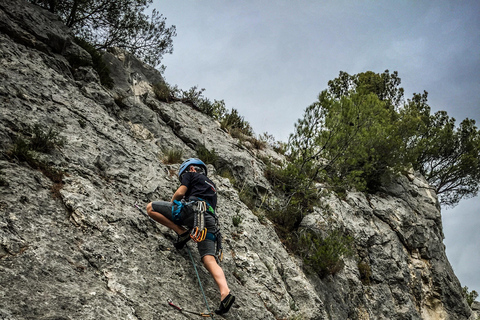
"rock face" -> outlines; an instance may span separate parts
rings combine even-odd
[[[127,54],[116,51],[104,54],[116,83],[111,91],[101,86],[92,66],[72,67],[72,57],[91,62],[89,54],[73,42],[71,33],[57,17],[24,1],[0,0],[0,138],[2,151],[0,157],[0,319],[192,319],[191,315],[181,313],[167,305],[167,298],[189,310],[206,311],[188,251],[172,249],[174,234],[163,226],[151,223],[132,206],[138,202],[143,206],[152,200],[169,200],[178,186],[176,175],[178,164],[164,164],[161,159],[169,148],[182,149],[184,158],[197,156],[196,148],[199,144],[217,152],[220,164],[231,171],[235,177],[260,195],[269,195],[272,189],[263,173],[265,166],[261,159],[269,156],[282,159],[271,150],[250,150],[222,130],[217,122],[182,102],[164,103],[157,100],[151,86],[161,80],[161,74]],[[225,257],[222,265],[231,289],[237,297],[237,302],[226,319],[473,319],[472,312],[462,297],[460,285],[445,255],[440,211],[435,193],[420,175],[412,173],[399,177],[376,195],[349,193],[344,200],[328,194],[322,200],[323,206],[305,217],[301,227],[323,232],[340,228],[354,236],[355,255],[347,258],[342,272],[323,278],[305,272],[301,261],[287,252],[267,219],[258,218],[240,199],[238,191],[210,165],[211,176],[219,190],[219,214],[223,232]],[[36,124],[45,129],[54,128],[66,142],[64,147],[37,154],[43,166],[12,156],[11,150],[19,137],[29,138],[29,129]],[[203,267],[197,266],[211,310],[218,305],[219,295],[214,282]],[[195,262],[200,265],[195,246],[189,243]],[[52,173],[63,173],[59,182]],[[234,223],[234,217],[240,217],[241,224]]]

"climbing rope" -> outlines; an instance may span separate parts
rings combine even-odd
[[[207,300],[206,296],[204,292],[203,288],[199,275],[197,268],[190,250],[188,246],[188,244],[186,247],[193,265],[198,281],[203,297],[208,311],[212,318],[213,320],[213,314],[210,309]]]

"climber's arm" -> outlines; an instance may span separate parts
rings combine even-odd
[[[185,195],[188,189],[186,186],[182,185],[176,190],[176,191],[173,196],[171,200],[172,203],[175,200],[179,201],[184,198]]]

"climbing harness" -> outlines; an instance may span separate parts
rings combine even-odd
[[[192,239],[196,242],[200,242],[206,239],[213,240],[216,244],[216,250],[215,257],[222,262],[223,258],[222,237],[219,226],[218,218],[213,207],[204,200],[200,198],[194,198],[193,201],[194,225],[190,235]],[[209,232],[205,226],[205,218],[206,214],[210,214],[215,220],[215,232]]]
[[[183,312],[188,313],[196,315],[203,317],[212,317],[213,319],[213,314],[209,313],[205,313],[197,312],[186,310],[172,303],[174,302],[170,299],[167,300],[167,301],[169,305],[181,312]]]
[[[185,206],[192,210],[194,221],[190,234],[191,239],[198,243],[207,239],[214,241],[216,244],[216,251],[215,256],[219,261],[223,261],[223,256],[222,237],[219,226],[218,218],[213,207],[204,200],[196,197],[191,197],[189,201],[181,200],[182,201],[175,200],[173,201],[172,210],[172,219],[174,223],[179,224],[181,221],[181,213]],[[215,219],[215,232],[210,232],[206,227],[205,218],[208,213]]]

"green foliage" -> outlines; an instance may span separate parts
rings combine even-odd
[[[395,71],[392,75],[387,70],[381,74],[376,74],[371,71],[351,76],[341,71],[339,77],[329,82],[329,88],[321,92],[317,101],[305,110],[304,117],[297,122],[294,133],[290,136],[288,150],[292,162],[305,177],[312,180],[322,179],[338,190],[347,190],[351,188],[361,191],[375,191],[391,174],[400,172],[406,168],[411,167],[421,172],[436,190],[443,205],[455,205],[463,198],[476,195],[479,189],[480,173],[480,131],[476,128],[474,120],[467,119],[462,122],[459,127],[455,127],[455,119],[451,118],[443,111],[431,115],[426,92],[422,95],[416,94],[405,102],[403,98],[403,89],[399,87],[400,79]]]
[[[200,100],[198,104],[198,109],[199,107],[200,111],[208,115],[217,120],[218,120],[222,119],[225,115],[227,111],[224,100],[215,100],[212,102],[208,99],[204,99]]]
[[[401,142],[395,131],[395,127],[391,121],[394,117],[393,111],[373,93],[365,94],[351,93],[347,96],[337,98],[326,89],[319,96],[318,101],[307,108],[303,119],[299,120],[295,127],[295,133],[290,137],[289,146],[291,154],[294,155],[295,162],[303,169],[308,164],[315,166],[314,175],[310,178],[317,179],[322,175],[330,184],[343,188],[352,186],[358,190],[367,190],[375,187],[389,167],[395,167]]]
[[[263,141],[271,147],[275,151],[280,154],[285,154],[287,146],[287,144],[283,142],[279,141],[277,141],[273,135],[268,133],[269,132],[265,132],[259,136],[259,141]]]
[[[239,197],[242,202],[251,210],[254,210],[256,207],[256,196],[255,192],[251,188],[244,186],[243,187],[239,193]]]
[[[369,264],[365,262],[359,262],[357,266],[359,270],[361,283],[362,282],[365,285],[370,285],[371,283],[371,279],[372,273],[371,268]]]
[[[463,198],[475,196],[479,192],[480,170],[480,132],[475,125],[475,121],[467,118],[461,122],[459,126],[455,126],[455,119],[449,117],[445,111],[439,111],[434,114],[430,114],[430,107],[426,104],[427,92],[422,95],[416,94],[400,113],[402,128],[407,134],[405,146],[405,153],[413,167],[425,176],[427,180],[436,190],[442,204],[449,206],[454,206]]]
[[[299,246],[301,254],[304,260],[304,263],[321,277],[335,274],[342,270],[344,265],[343,257],[351,256],[353,253],[352,244],[353,246],[353,238],[345,235],[337,230],[332,232],[327,237],[323,238],[318,234],[311,231],[306,231],[300,235]]]
[[[175,89],[171,87],[168,83],[167,83],[163,81],[153,84],[152,88],[154,93],[159,101],[168,102],[166,103],[171,102],[177,100],[175,96]]]
[[[207,164],[211,164],[216,167],[218,160],[218,156],[214,148],[211,151],[207,149],[204,145],[201,144],[196,147],[196,151],[199,159],[200,159]]]
[[[59,133],[50,127],[44,132],[39,124],[26,131],[30,134],[29,140],[25,139],[20,136],[16,137],[14,144],[7,154],[10,159],[27,163],[31,168],[39,170],[54,183],[52,187],[52,192],[54,196],[59,196],[59,192],[63,183],[64,172],[53,167],[38,157],[37,152],[47,153],[52,151],[54,148],[63,147],[65,143],[65,140],[59,137]]]
[[[259,150],[264,150],[266,147],[267,143],[264,141],[260,139],[258,139],[253,136],[246,140],[250,142],[254,149]]]
[[[196,106],[201,112],[217,120],[222,119],[225,115],[227,111],[224,100],[215,100],[213,102],[204,96],[203,93],[205,90],[204,88],[200,89],[196,86],[189,88],[188,92],[180,89],[178,98],[184,102],[190,102]]]
[[[222,128],[228,132],[234,137],[238,138],[243,141],[248,139],[256,149],[261,149],[265,145],[263,141],[253,137],[253,131],[249,123],[243,118],[245,117],[239,115],[238,110],[234,109],[230,111],[227,110],[224,100],[216,100],[212,101],[204,96],[204,88],[200,89],[196,86],[192,87],[187,91],[172,87],[164,82],[154,84],[153,89],[158,99],[165,102],[177,101],[181,101],[187,104],[191,104],[194,108],[220,122]]]
[[[51,152],[56,148],[62,148],[65,144],[65,140],[59,136],[59,132],[51,127],[44,131],[41,125],[37,124],[27,130],[27,134],[31,137],[27,140],[17,135],[13,146],[9,153],[10,157],[14,158],[22,162],[26,162],[30,164],[34,167],[38,167],[36,161],[35,151],[45,153]]]
[[[253,135],[253,131],[249,123],[245,120],[244,121],[244,117],[239,115],[238,110],[234,109],[232,109],[229,113],[228,110],[220,121],[221,127],[227,131],[229,132],[234,129],[237,129],[242,133],[248,136],[252,136]]]
[[[285,196],[286,200],[278,203],[274,209],[267,212],[268,217],[275,223],[276,229],[280,237],[286,241],[290,239],[292,232],[296,231],[304,216],[311,212],[314,206],[318,201],[318,197],[317,190],[314,186],[315,181],[310,178],[311,173],[308,167],[301,170],[295,163],[287,162],[282,167],[278,167],[271,164],[266,167],[265,176],[270,182],[276,191]]]
[[[236,183],[236,180],[231,170],[227,168],[222,168],[219,174],[220,174],[221,177],[229,179],[230,183],[233,185],[237,184]]]
[[[8,154],[10,157],[15,159],[21,162],[33,163],[34,161],[34,154],[30,144],[29,141],[26,140],[19,136],[17,136],[14,142],[14,144],[12,148],[9,152]]]
[[[241,216],[237,215],[236,215],[232,217],[232,222],[235,227],[237,227],[241,224],[242,220]]]
[[[98,74],[101,84],[107,88],[112,89],[114,84],[113,80],[110,76],[110,70],[108,66],[104,61],[101,54],[97,48],[86,40],[77,37],[75,40],[77,44],[81,46],[84,49],[91,55],[92,59],[93,67]],[[74,61],[70,60],[74,68],[75,68],[85,64],[80,61]]]
[[[48,128],[45,132],[40,124],[36,124],[29,130],[32,136],[29,143],[32,150],[40,152],[47,153],[53,151],[56,147],[62,148],[65,144],[65,140],[59,136],[59,132],[52,127]]]
[[[179,163],[182,162],[183,152],[181,149],[177,148],[166,148],[161,150],[164,154],[164,158],[163,159],[164,163],[169,164]]]
[[[398,76],[398,72],[394,71],[391,75],[387,69],[381,74],[377,74],[371,71],[369,71],[355,75],[350,75],[346,72],[340,71],[339,77],[328,82],[328,91],[334,99],[338,100],[353,93],[357,93],[363,95],[373,94],[386,104],[389,109],[394,109],[401,105],[404,95],[404,88],[399,87],[401,80]]]
[[[473,289],[470,293],[467,286],[465,286],[461,289],[463,289],[463,295],[467,302],[469,306],[472,306],[473,303],[478,296],[478,293],[474,290]]]
[[[163,55],[173,51],[172,38],[177,35],[175,26],[167,27],[165,18],[154,9],[150,16],[144,13],[153,0],[119,0],[115,1],[105,0],[28,0],[31,2],[40,5],[54,13],[58,14],[67,26],[72,28],[76,35],[92,44],[97,49],[105,50],[112,47],[122,48],[139,57],[145,62],[154,66],[159,64]]]

